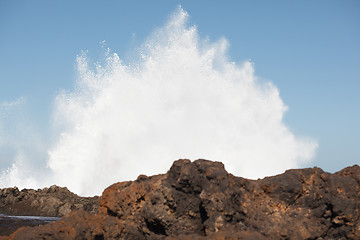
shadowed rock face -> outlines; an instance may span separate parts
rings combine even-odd
[[[81,197],[69,191],[66,187],[62,188],[54,185],[49,188],[39,189],[40,190],[24,189],[20,191],[17,187],[0,189],[0,213],[8,215],[37,216],[60,217],[64,216],[74,210],[84,210],[94,214],[97,210],[99,197],[90,197],[92,198]]]
[[[227,173],[222,163],[203,160],[192,161],[186,160],[177,160],[166,174],[149,177],[139,175],[138,180],[113,184],[103,192],[97,214],[90,214],[84,211],[73,212],[57,222],[33,228],[21,228],[7,239],[360,239],[360,167],[356,165],[334,174],[327,173],[318,168],[289,170],[283,174],[255,181],[233,176]]]

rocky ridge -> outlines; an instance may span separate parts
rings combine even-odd
[[[98,212],[94,214],[83,211],[74,211],[56,222],[33,228],[21,228],[10,236],[1,239],[165,239],[312,239],[360,239],[360,167],[356,165],[331,174],[317,168],[289,170],[283,174],[258,180],[250,180],[228,174],[222,163],[203,160],[192,161],[186,160],[177,160],[166,174],[151,176],[140,175],[137,180],[113,184],[104,191],[100,199]]]
[[[81,197],[71,192],[65,187],[59,187],[54,185],[50,187],[36,190],[30,189],[24,189],[20,191],[17,187],[0,189],[0,214],[10,215],[35,216],[60,217],[64,216],[75,210],[84,210],[90,213],[95,213],[97,212],[99,197]]]

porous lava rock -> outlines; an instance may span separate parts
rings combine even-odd
[[[284,174],[257,180],[250,180],[228,174],[222,163],[203,160],[177,160],[166,174],[148,177],[141,174],[137,180],[113,184],[102,193],[98,214],[91,214],[84,211],[73,212],[56,222],[33,228],[21,228],[6,239],[165,239],[169,240],[182,239],[321,239],[360,239],[360,167],[356,165],[334,174],[327,173],[318,168],[288,170]]]
[[[97,212],[99,197],[81,197],[71,192],[65,187],[61,187],[54,185],[50,187],[36,190],[30,189],[24,189],[20,191],[17,187],[0,189],[0,214],[10,215],[33,216],[62,217],[75,210],[84,210],[91,213]]]

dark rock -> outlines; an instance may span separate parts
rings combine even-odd
[[[60,218],[52,217],[36,217],[30,216],[32,217],[18,216],[10,216],[0,215],[0,233],[1,235],[5,235],[7,236],[16,231],[18,228],[26,226],[35,226],[47,224],[50,222],[58,220]]]
[[[61,217],[75,210],[84,210],[93,213],[97,212],[99,197],[81,197],[71,192],[65,187],[60,187],[53,185],[52,187],[37,190],[29,189],[24,189],[20,191],[17,187],[0,189],[0,214],[10,215],[33,216],[38,216]]]
[[[168,239],[316,239],[360,239],[360,167],[356,165],[334,174],[327,173],[318,168],[289,170],[283,174],[255,181],[233,176],[227,173],[222,163],[203,160],[192,161],[186,160],[177,160],[166,174],[147,177],[142,175],[135,181],[116,183],[104,190],[97,214],[90,214],[84,211],[73,212],[60,220],[40,227],[19,229],[7,239]]]

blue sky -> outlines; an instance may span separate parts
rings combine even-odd
[[[131,61],[133,49],[137,48],[152,31],[165,23],[169,16],[180,5],[190,14],[190,25],[196,25],[200,36],[215,41],[222,37],[226,38],[230,44],[228,55],[231,60],[238,63],[249,60],[254,63],[255,75],[262,79],[272,81],[280,91],[280,96],[289,109],[284,118],[285,123],[296,135],[310,137],[318,141],[319,147],[314,161],[308,167],[318,166],[328,171],[336,171],[346,166],[360,163],[360,149],[359,144],[360,126],[360,1],[177,1],[10,1],[2,0],[0,4],[0,103],[15,101],[20,98],[26,99],[26,107],[21,112],[23,120],[32,122],[33,128],[44,136],[49,133],[51,112],[55,96],[62,90],[71,90],[77,77],[75,60],[82,50],[88,51],[88,56],[93,59],[101,58],[104,50],[100,44],[104,40],[109,48],[123,59]]]

